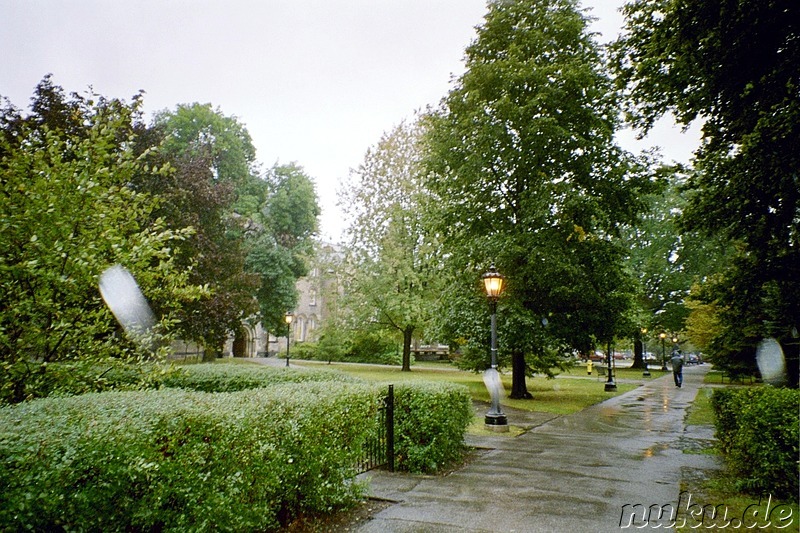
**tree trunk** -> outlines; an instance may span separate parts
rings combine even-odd
[[[631,368],[638,369],[644,369],[645,367],[643,351],[643,343],[641,337],[637,336],[634,340],[634,354],[633,363]]]
[[[403,332],[403,346],[402,363],[402,367],[401,371],[411,371],[410,364],[411,353],[412,335],[414,330],[413,326],[406,326]]]
[[[509,397],[513,399],[531,399],[534,397],[527,391],[526,382],[526,375],[527,367],[525,360],[524,352],[520,351],[512,351],[512,390]]]

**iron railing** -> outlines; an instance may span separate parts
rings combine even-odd
[[[374,427],[375,429],[366,440],[362,455],[358,461],[357,472],[361,473],[385,466],[390,471],[394,472],[394,392],[393,385],[389,385],[388,390],[377,413]]]

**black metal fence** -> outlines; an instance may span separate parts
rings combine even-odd
[[[385,467],[394,472],[394,394],[393,385],[389,385],[387,393],[383,399],[382,406],[378,409],[377,418],[375,422],[375,430],[368,438],[365,444],[362,456],[359,460],[357,466],[358,474],[380,467]]]

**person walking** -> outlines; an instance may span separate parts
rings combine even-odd
[[[675,385],[680,388],[682,385],[682,370],[684,362],[683,358],[679,351],[673,351],[671,359],[672,368]]]

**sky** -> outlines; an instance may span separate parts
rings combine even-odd
[[[378,143],[381,135],[428,105],[435,106],[449,92],[453,78],[463,73],[464,48],[473,40],[487,10],[485,0],[128,0],[0,0],[0,94],[20,108],[27,108],[36,85],[47,74],[68,93],[93,91],[101,95],[129,100],[141,90],[145,92],[144,109],[148,117],[155,112],[190,103],[210,103],[227,116],[235,116],[249,130],[262,168],[296,162],[314,179],[322,208],[321,237],[336,242],[345,226],[335,195],[341,181],[361,163],[368,148]],[[658,145],[666,161],[688,162],[699,137],[696,128],[685,133],[669,121],[662,121],[645,141],[636,141],[634,132],[621,132],[618,144],[632,152]],[[618,36],[623,20],[618,10],[624,0],[581,0],[597,20],[592,26],[602,43]]]

